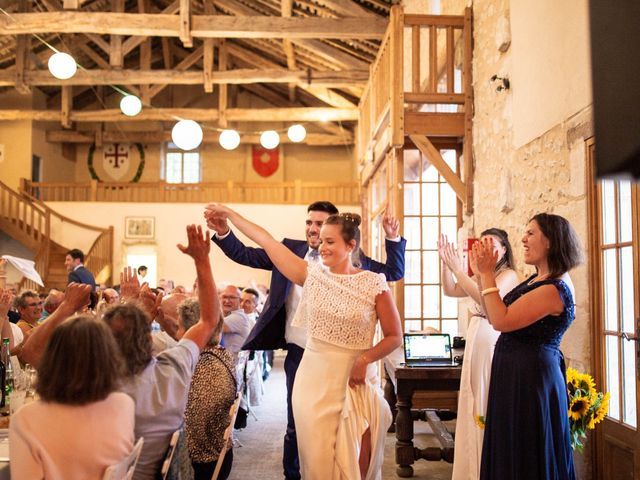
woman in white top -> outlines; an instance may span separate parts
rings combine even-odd
[[[30,479],[66,480],[71,479],[100,480],[108,466],[118,463],[128,456],[134,446],[134,402],[128,395],[116,391],[122,373],[120,354],[112,334],[105,323],[88,316],[76,316],[65,321],[55,328],[40,362],[36,389],[40,399],[21,408],[12,416],[9,435],[11,479]]]
[[[448,242],[447,236],[442,235],[438,244],[442,267],[443,288],[445,295],[453,297],[471,297],[476,303],[475,311],[471,317],[467,329],[466,342],[457,412],[453,480],[477,480],[479,475],[484,432],[484,424],[494,348],[500,333],[492,327],[481,307],[481,295],[476,279],[469,277],[463,268],[454,245]],[[491,228],[482,232],[481,238],[491,242],[498,257],[495,273],[496,284],[500,290],[502,298],[520,282],[515,270],[512,251],[507,232],[497,228]]]
[[[213,204],[206,208],[222,218],[228,218],[236,227],[262,247],[279,270],[293,282],[303,286],[301,300],[293,324],[308,328],[308,338],[303,358],[296,375],[292,398],[302,475],[305,480],[327,480],[381,479],[385,433],[391,422],[390,410],[383,397],[374,363],[401,345],[401,329],[399,315],[383,275],[361,270],[353,265],[352,253],[358,251],[360,217],[355,214],[330,215],[320,231],[321,244],[319,248],[322,264],[309,265],[261,228],[224,206]],[[385,338],[372,345],[378,318]]]

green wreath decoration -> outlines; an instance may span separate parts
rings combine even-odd
[[[145,157],[143,145],[140,143],[133,144],[137,147],[139,154],[140,158],[140,162],[135,175],[131,181],[131,183],[135,183],[139,182],[145,166]],[[92,143],[88,151],[87,163],[90,175],[92,180],[101,181],[97,174],[93,165],[93,161],[94,153],[96,148],[96,144]]]

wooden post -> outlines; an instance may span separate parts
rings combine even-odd
[[[97,193],[98,181],[93,179],[90,182],[90,198],[93,202],[97,201]]]
[[[294,204],[298,204],[302,203],[302,183],[300,179],[296,179],[294,182]]]
[[[463,85],[465,101],[464,107],[465,111],[464,119],[465,125],[465,130],[463,144],[464,176],[464,182],[466,189],[466,214],[471,215],[474,209],[473,202],[473,178],[474,178],[473,165],[473,102],[472,69],[473,35],[472,8],[465,8],[463,35],[464,39],[463,72]]]
[[[117,35],[111,34],[110,39],[109,64],[113,67],[118,68],[122,68],[123,64],[122,35]],[[111,0],[111,8],[113,12],[124,12],[124,0]]]
[[[61,88],[61,124],[63,128],[68,129],[72,128],[72,123],[70,118],[71,112],[73,108],[73,86],[63,85]]]
[[[403,45],[404,15],[402,7],[398,5],[394,5],[391,9],[389,26],[390,32],[390,81],[391,100],[390,111],[391,143],[393,147],[401,147],[404,143],[404,92]],[[385,68],[382,64],[379,68]]]
[[[182,41],[185,48],[193,48],[193,39],[191,33],[191,19],[190,0],[180,0],[180,40]]]
[[[228,84],[220,84],[219,89],[219,100],[218,104],[219,118],[219,127],[225,128],[228,126],[226,113],[228,97]],[[220,43],[218,51],[218,70],[222,72],[227,69],[227,52],[226,43],[223,39]]]

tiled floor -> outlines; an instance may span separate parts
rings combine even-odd
[[[255,417],[249,416],[247,428],[236,433],[236,439],[243,446],[236,446],[234,450],[234,462],[230,480],[246,480],[250,479],[271,480],[279,480],[283,478],[281,465],[282,441],[286,425],[286,391],[284,373],[282,366],[283,357],[276,357],[276,363],[271,375],[265,385],[266,392],[261,405],[254,408]],[[429,462],[421,460],[414,465],[414,479],[447,480],[451,478],[452,465],[442,462]],[[388,433],[385,448],[385,459],[382,478],[386,480],[397,479],[395,472],[394,454],[395,436]],[[431,445],[435,446],[433,436],[429,434],[428,427],[422,422],[415,422],[416,446],[422,448]]]

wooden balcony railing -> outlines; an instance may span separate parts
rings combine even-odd
[[[300,181],[267,183],[230,181],[213,183],[181,184],[171,184],[164,182],[129,183],[107,182],[71,183],[47,183],[24,180],[21,187],[24,193],[45,202],[68,201],[126,202],[179,203],[202,203],[209,202],[242,203],[307,204],[320,199],[344,205],[352,205],[359,204],[359,185],[355,182],[304,182]]]
[[[359,103],[360,115],[357,144],[357,156],[361,163],[378,158],[385,147],[400,147],[404,145],[406,135],[425,134],[436,136],[463,136],[470,134],[472,102],[471,77],[471,9],[466,9],[464,15],[418,15],[404,14],[401,6],[393,6],[390,13],[390,22],[377,57],[371,68],[369,82]]]

